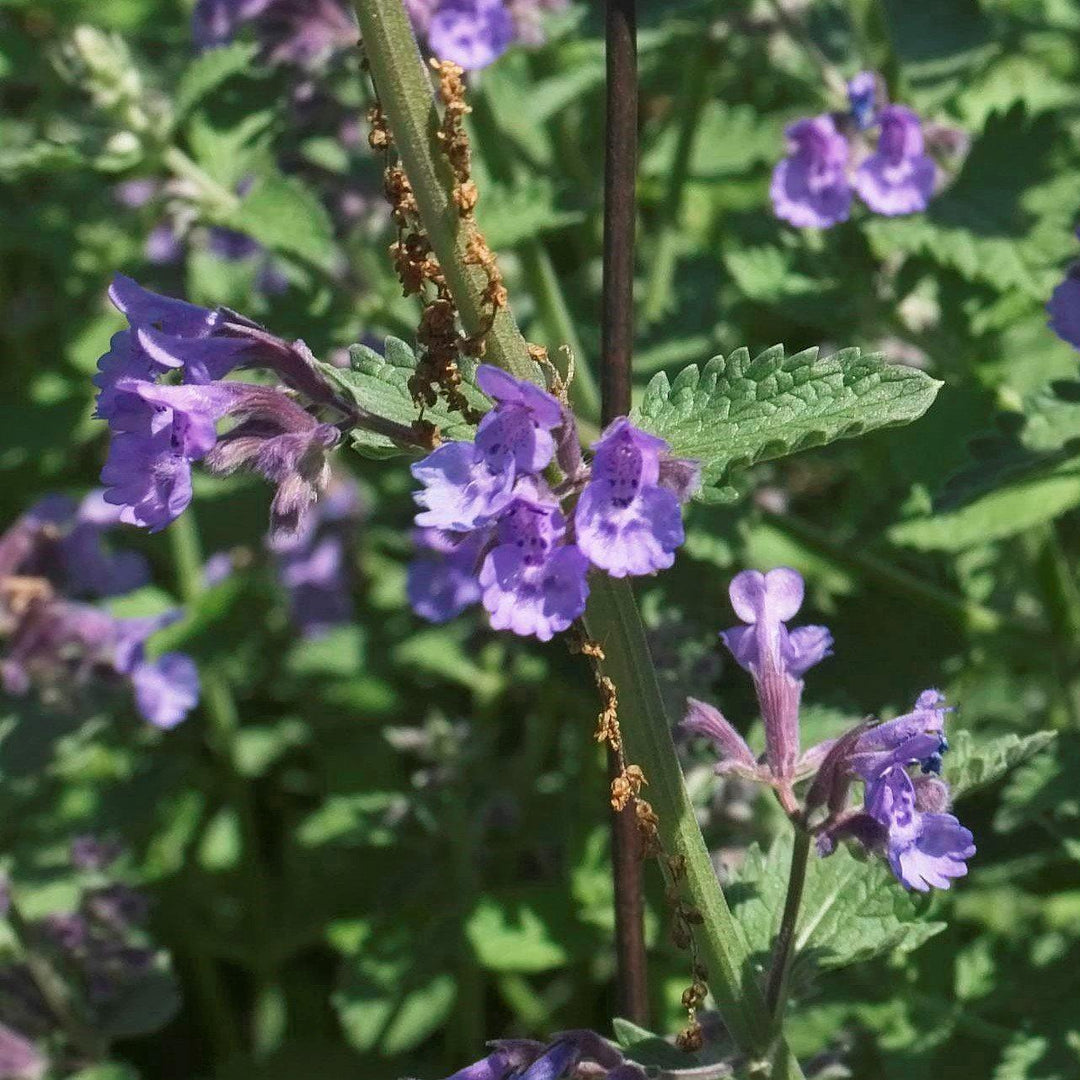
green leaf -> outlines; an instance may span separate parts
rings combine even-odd
[[[1010,536],[1055,518],[1080,503],[1080,457],[1076,456],[1080,437],[1080,382],[1056,381],[1026,398],[1020,412],[1004,412],[997,417],[997,429],[971,442],[972,461],[949,479],[937,500],[933,516],[916,518],[893,525],[888,534],[892,542],[922,550],[958,551]]]
[[[957,271],[961,276],[1000,291],[1015,289],[1043,302],[1060,273],[1060,265],[1076,247],[1070,231],[1074,209],[1068,206],[1069,166],[1053,157],[1066,138],[1056,116],[1046,113],[1030,119],[1021,105],[1002,113],[993,114],[976,140],[957,180],[932,202],[926,213],[898,218],[873,217],[863,225],[878,258],[892,258],[901,253],[919,254]]]
[[[945,928],[945,924],[920,920],[914,899],[898,884],[882,860],[863,861],[844,846],[827,858],[810,857],[795,943],[795,971],[804,976],[814,969],[827,970],[862,962],[889,952],[908,953]],[[746,860],[725,890],[739,924],[747,936],[752,953],[765,958],[778,927],[786,891],[793,837],[789,831],[775,840],[766,856],[756,844],[749,849]]]
[[[634,419],[641,427],[668,440],[674,454],[701,461],[706,497],[731,497],[731,489],[723,490],[733,469],[919,418],[930,406],[941,384],[915,368],[886,363],[882,357],[850,349],[822,359],[815,348],[787,357],[782,346],[772,347],[751,360],[746,348],[711,360],[700,370],[695,364],[683,370],[671,384],[664,372],[653,377]]]
[[[279,174],[270,174],[259,177],[237,209],[223,224],[249,235],[271,250],[297,256],[324,269],[329,269],[334,253],[333,228],[329,215],[317,197],[297,179]]]
[[[1073,733],[1063,733],[1056,740],[1052,748],[1021,765],[1010,779],[1003,793],[1002,804],[994,823],[1000,828],[1010,830],[1032,820],[1046,821],[1052,818],[1073,823],[1080,822],[1080,791],[1075,780],[1080,773],[1080,737]]]
[[[364,345],[358,344],[350,348],[351,367],[346,370],[321,363],[320,370],[361,408],[380,417],[405,425],[413,423],[420,415],[407,384],[416,367],[416,357],[410,345],[394,337],[387,337],[383,355]],[[425,410],[424,417],[438,426],[445,441],[464,441],[473,438],[473,427],[458,413],[451,413],[441,401],[433,408]],[[389,437],[362,429],[357,429],[350,433],[353,448],[366,456],[379,457],[392,456],[402,451]],[[491,406],[489,400],[472,385],[471,372],[466,370],[461,389],[473,407],[485,411]]]
[[[567,963],[568,953],[562,937],[549,923],[550,913],[540,908],[558,909],[559,893],[550,893],[551,905],[544,902],[548,897],[539,890],[534,889],[517,900],[502,897],[498,900],[488,897],[481,898],[466,924],[465,930],[481,964],[492,971],[533,973],[546,971],[561,967]]]
[[[1056,732],[1043,731],[1023,736],[1012,733],[983,742],[977,743],[971,733],[965,730],[957,733],[951,744],[946,760],[946,775],[954,798],[958,798],[999,779],[1011,769],[1046,749],[1055,740]]]
[[[101,1032],[113,1038],[130,1038],[155,1032],[164,1027],[179,1011],[181,1001],[179,988],[174,977],[166,971],[154,970],[126,987],[101,1010],[98,1018]]]
[[[187,67],[178,84],[174,101],[175,114],[179,118],[184,117],[194,105],[230,78],[247,70],[256,55],[257,46],[250,43],[235,42],[226,46],[206,50]]]
[[[491,247],[497,250],[508,248],[552,230],[579,223],[584,218],[580,212],[559,210],[555,204],[554,188],[551,182],[541,177],[533,177],[514,186],[496,185],[485,187],[480,208],[486,237]]]
[[[686,1068],[697,1062],[696,1055],[688,1055],[657,1034],[621,1017],[615,1017],[612,1022],[613,1033],[618,1044],[630,1059],[643,1066],[673,1069]]]

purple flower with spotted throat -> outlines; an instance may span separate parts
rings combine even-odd
[[[733,579],[730,590],[732,605],[743,623],[720,635],[736,660],[753,677],[764,726],[766,749],[763,761],[757,759],[742,734],[714,706],[689,698],[683,729],[711,740],[722,758],[716,772],[737,775],[772,787],[796,827],[812,832],[819,855],[828,856],[843,839],[884,857],[897,879],[911,889],[948,888],[952,879],[966,874],[966,862],[975,852],[971,833],[950,813],[948,785],[938,777],[948,745],[943,729],[948,709],[939,690],[922,691],[912,711],[880,725],[867,718],[842,735],[802,751],[799,742],[799,711],[805,672],[831,653],[832,637],[824,626],[803,626],[790,631],[786,624],[800,609],[805,591],[801,575],[787,567],[766,572],[744,571]],[[851,790],[861,783],[864,799],[860,807],[850,806]],[[801,806],[794,785],[812,777]]]
[[[686,499],[699,484],[699,471],[689,462],[690,476],[683,470],[666,470],[669,447],[664,440],[635,428],[624,416],[612,421],[595,445],[590,479],[579,499],[574,516],[578,546],[593,564],[615,577],[646,574],[672,566],[675,551],[684,541],[680,499]]]

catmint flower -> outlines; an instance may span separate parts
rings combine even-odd
[[[934,191],[936,175],[935,162],[925,153],[921,121],[913,111],[901,105],[890,105],[881,110],[878,119],[881,128],[877,150],[859,165],[853,181],[855,189],[870,209],[885,216],[894,216],[926,210]]]
[[[753,676],[761,709],[766,741],[766,758],[773,775],[781,779],[794,778],[799,752],[799,709],[803,686],[802,677],[808,669],[831,654],[832,637],[826,627],[809,625],[789,632],[785,623],[797,614],[803,602],[804,585],[800,574],[788,568],[777,568],[765,574],[754,570],[741,572],[733,579],[729,591],[734,612],[747,625],[734,627],[720,636],[738,663]]]
[[[732,606],[743,623],[720,635],[736,660],[753,677],[765,730],[766,754],[760,763],[739,731],[713,706],[690,698],[683,726],[689,733],[709,738],[722,758],[715,771],[771,786],[796,825],[814,835],[818,854],[827,857],[844,839],[885,857],[896,878],[906,887],[924,891],[931,887],[948,888],[951,880],[966,873],[965,861],[975,853],[971,833],[950,814],[948,785],[938,777],[948,745],[943,728],[949,711],[940,690],[923,690],[911,711],[883,724],[868,717],[838,737],[802,751],[799,742],[799,711],[805,671],[831,654],[832,636],[822,626],[786,627],[802,606],[805,585],[796,570],[780,568],[765,573],[745,571],[735,576],[730,587]],[[794,784],[813,776],[800,807]],[[854,785],[862,784],[862,806],[849,805]]]
[[[960,824],[953,815],[945,813],[921,813],[916,805],[916,793],[913,781],[901,765],[892,765],[866,783],[866,813],[886,829],[885,847],[890,868],[901,883],[917,891],[927,891],[931,887],[948,889],[952,879],[967,874],[966,860],[975,854],[972,833]]]
[[[922,121],[909,107],[887,103],[882,81],[873,72],[861,72],[848,82],[848,111],[799,120],[787,128],[789,154],[775,168],[770,193],[776,215],[796,226],[826,228],[848,219],[853,190],[871,210],[889,217],[925,211],[934,193],[939,173],[933,159],[925,152],[928,142],[946,157],[954,156],[965,141],[962,132],[930,124],[925,139]],[[877,146],[870,146],[871,132],[877,129]]]
[[[565,520],[557,505],[541,496],[536,499],[518,497],[501,518],[497,527],[495,545],[486,556],[479,577],[483,603],[494,629],[509,629],[520,635],[532,635],[543,641],[568,628],[584,611],[588,590],[586,582],[589,560],[576,546],[563,543],[566,530]]]
[[[412,467],[412,475],[425,486],[415,499],[424,510],[415,518],[418,526],[465,532],[489,524],[513,501],[513,487],[517,476],[535,474],[547,466],[554,456],[555,442],[552,431],[563,423],[562,408],[554,397],[531,383],[519,381],[490,365],[481,365],[477,371],[477,385],[495,401],[495,407],[480,421],[474,443],[452,442],[437,449]]]
[[[355,484],[348,480],[336,479],[297,533],[270,536],[266,544],[274,554],[279,580],[288,594],[292,621],[304,638],[322,637],[332,628],[352,621],[353,609],[349,563],[352,530],[361,513],[361,506]]]
[[[198,0],[192,18],[193,39],[200,49],[219,46],[232,40],[244,25],[250,23],[263,47],[263,59],[273,63],[287,63],[307,67],[314,66],[336,51],[353,46],[358,42],[358,30],[352,7],[343,0]]]
[[[612,421],[594,447],[591,477],[578,502],[574,518],[578,546],[592,563],[615,577],[645,574],[670,567],[684,538],[679,497],[663,484],[662,461],[670,448],[664,440],[636,429],[624,416]],[[680,478],[684,495],[696,485]]]
[[[592,1031],[576,1030],[560,1033],[548,1044],[526,1040],[500,1040],[489,1044],[491,1051],[486,1057],[453,1074],[446,1080],[559,1080],[570,1075],[587,1076],[596,1080],[645,1080],[646,1073],[641,1067],[627,1060],[621,1050]]]
[[[777,216],[798,227],[828,228],[848,218],[851,204],[851,186],[847,172],[851,151],[847,138],[839,132],[832,117],[828,114],[797,121],[785,129],[790,153],[775,168],[770,189],[774,210]]]
[[[23,1035],[5,1024],[0,1023],[0,1080],[41,1080],[49,1066],[47,1060],[34,1043]]]
[[[233,312],[210,310],[152,293],[119,274],[109,292],[114,303],[127,316],[132,328],[114,336],[109,352],[99,361],[97,415],[108,420],[113,436],[102,475],[106,501],[120,508],[120,520],[156,531],[171,523],[191,503],[191,463],[202,460],[211,471],[226,473],[248,467],[278,486],[271,510],[274,531],[295,531],[328,479],[327,453],[341,438],[335,425],[321,422],[288,395],[272,387],[220,380],[238,366],[267,368],[314,404],[352,414],[317,371],[314,359],[301,341],[287,343]],[[235,425],[220,437],[216,425],[227,416]],[[160,381],[172,372],[183,377],[183,384]]]
[[[864,71],[854,76],[847,84],[850,112],[860,130],[864,130],[872,126],[877,118],[878,104],[878,81],[875,73]]]
[[[407,594],[410,605],[417,614],[431,622],[440,623],[448,621],[482,599],[482,590],[478,579],[483,552],[489,541],[489,535],[482,530],[461,534],[430,528],[415,529],[412,538],[419,555],[408,565]]]
[[[1069,270],[1064,280],[1055,288],[1047,305],[1050,328],[1063,340],[1075,348],[1080,349],[1080,264],[1074,264]]]
[[[574,417],[567,407],[541,388],[483,364],[477,370],[477,385],[496,403],[479,424],[474,443],[453,442],[438,448],[411,469],[423,486],[414,496],[420,508],[414,539],[419,553],[408,574],[408,595],[414,611],[431,621],[444,622],[479,599],[488,613],[492,627],[547,641],[582,615],[588,594],[587,574],[591,564],[617,577],[650,573],[670,566],[684,537],[680,503],[691,496],[701,481],[698,463],[670,457],[667,443],[634,427],[625,417],[612,422],[595,445],[592,465],[584,464]],[[539,474],[549,468],[564,474],[553,490]],[[569,523],[560,502],[578,497]]]
[[[436,57],[454,62],[466,70],[475,70],[488,66],[504,52],[514,40],[515,28],[510,14],[502,0],[442,0],[427,24],[427,43]]]

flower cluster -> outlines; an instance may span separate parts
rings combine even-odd
[[[487,1056],[450,1076],[446,1080],[559,1080],[564,1077],[588,1077],[594,1080],[645,1080],[647,1073],[640,1065],[628,1060],[620,1049],[592,1031],[576,1030],[560,1033],[549,1043],[520,1039],[493,1041]]]
[[[451,441],[411,468],[423,489],[417,493],[416,542],[421,554],[409,570],[408,593],[415,612],[433,621],[445,621],[475,602],[483,603],[493,627],[547,641],[582,615],[588,594],[587,575],[590,563],[616,577],[647,574],[671,566],[683,536],[680,502],[690,496],[699,479],[696,464],[669,457],[667,443],[636,428],[624,416],[613,421],[595,444],[591,468],[582,465],[574,417],[552,394],[485,364],[477,370],[477,384],[496,404],[478,426],[474,443]],[[557,457],[566,477],[553,490],[544,476]],[[563,513],[563,500],[578,499],[570,517]]]
[[[49,496],[25,513],[0,539],[0,629],[9,640],[0,665],[0,680],[7,693],[22,695],[35,685],[48,697],[57,698],[85,685],[120,682],[129,685],[141,716],[165,730],[181,722],[199,698],[199,678],[194,662],[183,653],[169,653],[152,660],[146,656],[146,642],[154,632],[180,616],[177,610],[146,618],[118,618],[83,600],[120,595],[145,584],[149,577],[147,563],[136,552],[111,552],[103,543],[104,532],[119,523],[120,511],[95,491],[78,504],[62,496]]]
[[[905,106],[885,103],[879,82],[872,73],[862,72],[848,83],[849,110],[841,114],[826,114],[797,121],[786,129],[790,153],[774,169],[770,193],[776,215],[796,226],[826,228],[848,219],[854,191],[873,212],[892,217],[926,210],[937,184],[937,167],[926,151],[923,126],[917,114]],[[876,148],[864,144],[868,132],[877,129]]]
[[[250,25],[260,40],[265,60],[309,67],[325,59],[336,50],[355,45],[359,39],[355,14],[347,0],[197,0],[192,18],[192,32],[196,45],[202,49],[219,46],[232,40],[243,26]]]
[[[114,335],[108,352],[100,359],[94,381],[99,390],[96,415],[108,421],[113,436],[102,476],[107,503],[120,507],[120,520],[156,531],[173,522],[191,501],[191,463],[201,461],[214,473],[229,473],[245,466],[278,485],[271,510],[274,532],[296,532],[330,474],[326,455],[340,440],[339,428],[316,417],[282,389],[223,379],[235,368],[266,368],[315,405],[330,405],[348,413],[317,372],[310,353],[301,341],[285,342],[231,311],[208,309],[153,293],[118,274],[109,290],[112,301],[127,318],[130,328]],[[227,417],[234,425],[222,435],[216,426]]]
[[[193,16],[193,36],[198,47],[206,49],[231,41],[245,25],[250,25],[261,42],[265,60],[309,67],[336,51],[357,44],[358,31],[351,5],[344,0],[198,0]],[[540,23],[545,12],[565,9],[569,0],[404,0],[415,30],[437,58],[452,61],[469,71],[488,66],[514,44],[538,45],[544,41]]]
[[[72,844],[71,863],[80,876],[80,896],[75,910],[59,911],[26,922],[27,944],[66,975],[74,1006],[90,1031],[105,1027],[109,1013],[119,999],[133,991],[141,980],[161,975],[159,953],[146,943],[143,931],[150,907],[144,895],[113,879],[112,865],[121,852],[120,846],[82,836]],[[23,1080],[69,1072],[58,1059],[52,1063],[56,1073],[50,1071],[46,1053],[61,1055],[65,1028],[54,1010],[54,1001],[45,999],[35,969],[19,958],[0,965],[0,1012],[5,1022],[0,1025],[0,1076]]]
[[[804,626],[790,631],[786,624],[801,608],[805,583],[796,571],[780,567],[769,572],[745,571],[735,576],[730,587],[731,604],[742,623],[720,635],[739,665],[752,674],[765,730],[765,761],[759,762],[741,734],[711,705],[690,699],[684,728],[712,739],[722,759],[716,771],[738,775],[773,787],[785,809],[800,825],[814,832],[820,855],[831,854],[839,840],[848,839],[886,857],[895,876],[909,889],[948,888],[952,879],[966,874],[966,860],[975,853],[971,833],[948,812],[949,786],[938,776],[947,744],[944,733],[945,706],[938,690],[923,691],[911,712],[884,724],[861,723],[844,735],[801,752],[799,736],[799,710],[805,672],[831,653],[832,637],[824,626]],[[795,783],[813,777],[801,808],[794,792]],[[850,792],[855,783],[863,784],[862,806],[850,807]]]

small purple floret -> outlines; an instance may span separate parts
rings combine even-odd
[[[576,546],[563,544],[565,520],[554,503],[517,498],[499,521],[495,545],[486,557],[479,576],[483,604],[495,629],[506,629],[523,636],[533,635],[543,642],[566,628],[583,613],[588,593],[586,579],[588,560]]]
[[[615,577],[646,574],[672,566],[675,552],[685,539],[678,496],[660,483],[661,461],[669,449],[666,441],[636,429],[624,416],[611,423],[596,444],[590,482],[586,485],[575,511],[576,543],[592,563]]]
[[[427,31],[428,45],[437,58],[454,62],[466,70],[476,70],[490,65],[511,45],[515,36],[514,22],[502,0],[442,0],[428,22]]]
[[[775,167],[770,192],[776,216],[798,227],[827,228],[848,219],[851,203],[851,188],[847,173],[850,149],[847,139],[837,129],[832,117],[826,114],[815,118],[803,119],[789,126],[786,131],[790,154]]]
[[[926,210],[934,191],[936,175],[935,162],[925,153],[921,121],[913,111],[903,106],[891,105],[884,108],[879,115],[881,130],[877,151],[859,165],[853,181],[856,191],[871,210],[887,216],[903,215]]]

